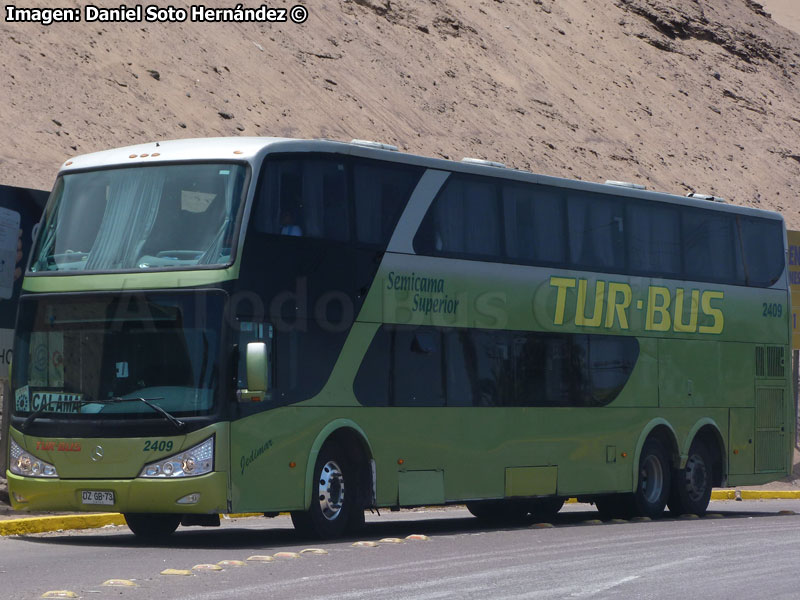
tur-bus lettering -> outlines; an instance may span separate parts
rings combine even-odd
[[[648,286],[647,298],[634,301],[632,288],[628,283],[596,281],[592,291],[587,279],[550,277],[550,285],[557,289],[554,325],[564,325],[569,316],[574,316],[574,323],[578,326],[629,329],[629,316],[631,310],[644,312],[644,327],[646,331],[713,334],[723,333],[724,317],[721,304],[724,299],[724,292],[707,290],[676,288],[672,290],[663,286]],[[710,323],[697,326],[701,310],[703,315],[710,318]],[[575,302],[568,302],[568,290],[575,290]]]

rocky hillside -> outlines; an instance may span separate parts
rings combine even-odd
[[[657,189],[682,194],[692,191],[718,194],[740,204],[781,210],[792,228],[800,229],[800,88],[800,36],[776,23],[762,6],[753,0],[335,0],[305,3],[310,13],[306,23],[61,23],[48,26],[0,21],[0,183],[48,189],[60,164],[74,154],[150,140],[217,135],[271,135],[343,139],[366,138],[397,144],[404,151],[451,158],[480,157],[547,174],[600,181],[610,178],[637,181]],[[206,2],[207,6],[233,7],[234,3]],[[85,3],[65,0],[63,6],[82,7]]]

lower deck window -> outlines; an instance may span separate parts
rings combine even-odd
[[[604,406],[613,401],[624,387],[636,363],[640,347],[636,338],[624,336],[569,334],[539,332],[397,326],[384,325],[377,332],[365,356],[355,381],[354,390],[359,403],[368,406],[495,406],[499,407],[588,406]]]

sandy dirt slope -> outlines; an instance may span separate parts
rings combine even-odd
[[[740,204],[781,210],[792,227],[800,228],[800,205],[795,197],[800,180],[800,36],[777,23],[753,0],[388,0],[334,0],[307,4],[310,14],[305,24],[186,23],[64,23],[47,26],[0,21],[0,183],[49,189],[60,164],[75,154],[150,140],[215,135],[268,135],[375,139],[399,145],[404,151],[453,158],[476,156],[543,173],[599,181],[609,178],[638,181],[656,189],[683,194],[693,190],[720,195]],[[790,11],[794,0],[771,0],[774,5]],[[207,6],[232,7],[232,2],[206,2]],[[61,6],[82,6],[86,3],[64,0]],[[19,7],[38,5],[24,0]]]
[[[767,0],[762,3],[764,8],[778,24],[790,29],[796,33],[800,34],[800,3],[796,0]]]

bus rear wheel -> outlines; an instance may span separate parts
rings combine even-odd
[[[134,534],[138,538],[145,541],[158,541],[163,540],[170,536],[177,528],[180,523],[181,516],[176,514],[140,513],[125,513],[124,517],[129,528]]]
[[[710,500],[713,484],[711,455],[706,445],[702,441],[694,440],[691,446],[686,464],[683,469],[676,469],[673,473],[672,487],[668,503],[671,512],[678,514],[695,514],[701,517],[706,511]]]
[[[351,476],[351,467],[344,453],[336,444],[326,443],[321,450],[315,464],[311,505],[307,511],[295,511],[290,514],[296,530],[302,534],[324,539],[339,537],[358,519],[353,516],[357,494],[354,480]]]

